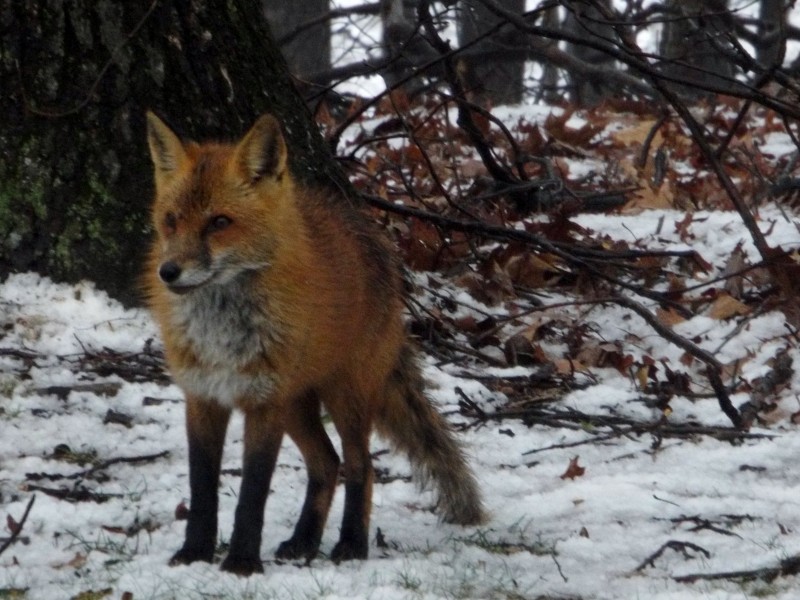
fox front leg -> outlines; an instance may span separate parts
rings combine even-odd
[[[265,506],[271,479],[277,459],[284,430],[283,422],[273,412],[270,408],[259,407],[245,411],[243,473],[229,552],[221,566],[222,570],[245,576],[263,571],[260,555]]]
[[[218,487],[222,455],[226,431],[231,411],[212,401],[187,398],[186,407],[186,422],[189,451],[190,506],[184,544],[180,550],[169,560],[171,565],[187,564],[197,561],[212,562],[217,536]]]

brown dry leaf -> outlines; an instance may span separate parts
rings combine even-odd
[[[638,383],[640,389],[642,390],[646,389],[649,381],[650,367],[645,364],[637,369],[635,376]]]
[[[579,456],[576,456],[569,460],[569,464],[565,472],[559,477],[562,479],[574,479],[583,476],[585,472],[585,468],[578,465]]]
[[[745,253],[742,248],[743,244],[739,242],[727,260],[723,272],[723,276],[728,276],[724,288],[727,293],[734,298],[740,298],[743,296],[744,282],[744,274],[741,272],[750,264]]]
[[[6,518],[6,528],[10,531],[12,535],[16,535],[20,533],[21,525],[9,514]]]
[[[57,563],[52,565],[54,569],[72,568],[77,569],[83,567],[87,561],[87,555],[76,552],[74,556],[68,561],[60,563]]]
[[[610,133],[610,139],[618,145],[627,148],[634,144],[641,146],[649,135],[657,121],[651,118],[651,119],[636,120],[632,126]],[[651,142],[651,147],[660,147],[664,142],[660,129],[656,133]]]
[[[504,345],[503,351],[507,362],[510,366],[514,366],[521,365],[528,366],[540,364],[545,364],[551,362],[549,358],[540,345],[531,343],[529,339],[523,334],[516,334],[508,339]]]
[[[590,340],[583,344],[576,356],[577,360],[588,367],[600,367],[598,368],[610,367],[615,368],[623,374],[627,374],[629,368],[633,362],[633,357],[622,353],[621,347],[617,344],[609,342],[598,342],[594,340]]]
[[[714,319],[723,320],[736,316],[741,316],[749,314],[751,310],[748,306],[726,293],[722,293],[715,299],[710,308],[709,312],[709,316]]]
[[[188,506],[187,506],[185,502],[180,502],[176,507],[174,513],[174,518],[177,520],[187,520],[189,515],[190,510]]]
[[[509,366],[526,365],[532,364],[533,350],[533,346],[530,341],[523,335],[517,334],[510,337],[505,343],[503,349],[506,361]]]
[[[412,269],[432,271],[436,269],[440,258],[441,238],[438,230],[429,223],[414,219],[411,223],[408,239],[401,242],[405,251],[405,261]]]
[[[453,320],[453,325],[462,332],[467,333],[475,333],[478,329],[478,324],[477,320],[474,316],[470,315],[466,315],[464,316]]]
[[[561,272],[554,264],[557,260],[555,256],[547,255],[538,256],[530,253],[524,253],[511,257],[505,265],[505,269],[512,281],[519,285],[534,289],[551,286],[559,281]]]
[[[522,134],[519,141],[521,149],[525,152],[535,156],[540,155],[544,152],[546,141],[545,137],[537,124],[528,122],[520,122],[518,126],[518,131]],[[536,163],[528,162],[525,167],[533,166]]]
[[[638,212],[645,209],[670,209],[675,207],[674,202],[674,195],[672,191],[672,186],[669,181],[665,181],[661,186],[655,188],[645,183],[638,189],[632,193],[633,198],[626,204],[623,210],[627,215],[633,212]]]
[[[389,97],[391,104],[392,112],[395,112],[399,114],[406,114],[411,112],[411,103],[407,92],[401,88],[395,88],[390,92]]]
[[[664,309],[660,308],[656,308],[656,319],[662,324],[671,327],[687,320],[672,308]]]
[[[591,141],[596,135],[604,130],[606,124],[600,119],[600,123],[596,124],[587,119],[585,123],[579,127],[568,126],[567,123],[575,112],[567,109],[562,115],[558,116],[552,113],[545,119],[544,128],[550,136],[564,145],[574,147],[577,149],[583,149],[589,146]]]
[[[77,594],[71,597],[70,600],[99,600],[106,597],[110,596],[113,592],[113,588],[108,588],[100,590],[88,590]]]
[[[464,178],[470,180],[480,177],[488,176],[488,172],[484,162],[476,159],[465,158],[460,160],[459,159],[458,168],[459,175]]]
[[[422,149],[418,145],[414,144],[405,147],[404,153],[406,161],[411,164],[419,164],[423,162],[425,157]]]
[[[121,534],[127,534],[127,530],[123,527],[119,526],[101,525],[102,529],[110,533]]]
[[[689,229],[694,221],[694,214],[690,212],[686,212],[685,216],[679,221],[675,221],[675,232],[679,234],[680,240],[686,242],[689,240],[693,239],[694,236],[690,234]]]
[[[564,358],[552,361],[552,363],[556,369],[556,372],[560,375],[571,375],[577,372],[588,372],[588,370],[583,364],[576,360]]]
[[[538,316],[530,321],[518,334],[525,336],[531,342],[542,337],[540,331],[542,327],[551,323],[551,318],[543,316]]]

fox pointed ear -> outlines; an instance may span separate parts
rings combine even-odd
[[[156,172],[156,181],[177,170],[180,165],[186,160],[186,154],[183,144],[178,136],[158,117],[149,110],[146,115],[147,123],[147,138],[151,156]]]
[[[263,114],[254,124],[238,144],[235,151],[235,163],[240,173],[246,181],[253,184],[265,177],[280,177],[286,169],[287,163],[287,147],[277,119],[269,114]]]

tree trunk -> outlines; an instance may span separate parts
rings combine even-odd
[[[687,3],[680,0],[668,0],[667,5],[673,18],[665,24],[660,51],[664,59],[662,70],[665,74],[682,79],[687,85],[677,86],[681,93],[690,98],[696,99],[706,95],[691,84],[695,82],[711,82],[722,87],[727,86],[734,75],[734,64],[719,48],[729,45],[724,35],[730,30],[725,18],[728,0],[711,0],[701,3]]]
[[[759,63],[765,67],[781,66],[785,53],[787,8],[785,0],[761,0],[760,15],[758,26],[759,43],[756,49],[756,56]]]
[[[304,0],[300,2],[293,2],[270,0],[263,0],[263,7],[267,20],[293,75],[302,81],[316,74],[325,72],[330,68],[331,56],[331,36],[330,21],[326,20],[303,30],[286,43],[280,41],[286,36],[292,34],[299,28],[328,12],[329,8],[329,0]]]
[[[586,3],[580,2],[569,2],[564,26],[566,30],[593,43],[603,43],[607,40],[615,40],[617,36],[612,25],[606,24],[601,10]],[[584,106],[592,106],[617,93],[618,89],[611,81],[604,84],[595,79],[588,79],[581,74],[575,73],[568,73],[568,87],[572,100],[577,104]],[[568,44],[567,48],[570,54],[587,64],[610,68],[615,60],[608,54],[597,48],[579,44]],[[611,8],[611,0],[599,0],[607,10]],[[605,43],[609,48],[611,44]]]
[[[468,80],[473,84],[478,97],[496,104],[515,104],[522,101],[523,91],[524,60],[519,58],[521,46],[517,43],[515,31],[511,28],[501,29],[491,35],[486,34],[502,20],[494,14],[480,0],[462,0],[459,4],[458,31],[459,45],[463,46],[478,40],[469,51],[465,54]],[[496,0],[498,5],[508,11],[521,15],[524,11],[525,4],[524,0]]]
[[[562,93],[558,88],[560,75],[557,67],[549,61],[541,62],[542,74],[540,82],[540,95],[541,99],[548,103],[555,103],[562,99]],[[543,23],[544,27],[554,30],[558,29],[560,25],[559,8],[556,4],[545,10],[543,18]],[[543,40],[543,44],[547,47],[559,45],[556,40]]]
[[[136,281],[148,239],[148,210],[152,193],[151,165],[145,148],[144,111],[152,107],[190,138],[239,135],[261,112],[274,112],[284,124],[296,176],[311,183],[347,185],[291,84],[284,61],[268,30],[259,0],[231,0],[224,2],[177,0],[118,2],[111,0],[30,0],[26,2],[0,0],[0,179],[0,276],[16,270],[35,270],[59,280],[92,279],[115,296],[130,302],[137,298]]]

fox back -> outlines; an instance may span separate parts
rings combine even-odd
[[[173,564],[212,559],[216,535],[217,491],[223,444],[231,409],[238,408],[245,412],[243,477],[229,553],[222,568],[244,574],[262,570],[259,555],[264,505],[282,436],[287,433],[302,452],[309,474],[306,498],[293,536],[277,548],[280,558],[313,557],[317,551],[337,479],[339,460],[320,418],[321,405],[326,407],[342,439],[344,457],[345,507],[339,541],[331,555],[336,560],[367,557],[372,478],[368,439],[374,427],[409,455],[419,474],[436,482],[446,519],[465,524],[481,521],[482,509],[476,483],[447,424],[425,398],[416,362],[403,329],[401,277],[388,244],[364,215],[330,193],[299,186],[287,168],[287,148],[277,120],[267,114],[259,119],[242,139],[234,144],[182,142],[157,116],[148,113],[148,140],[155,169],[156,194],[152,214],[156,234],[145,278],[149,302],[162,333],[169,369],[186,394],[191,500],[185,543],[173,558]]]

